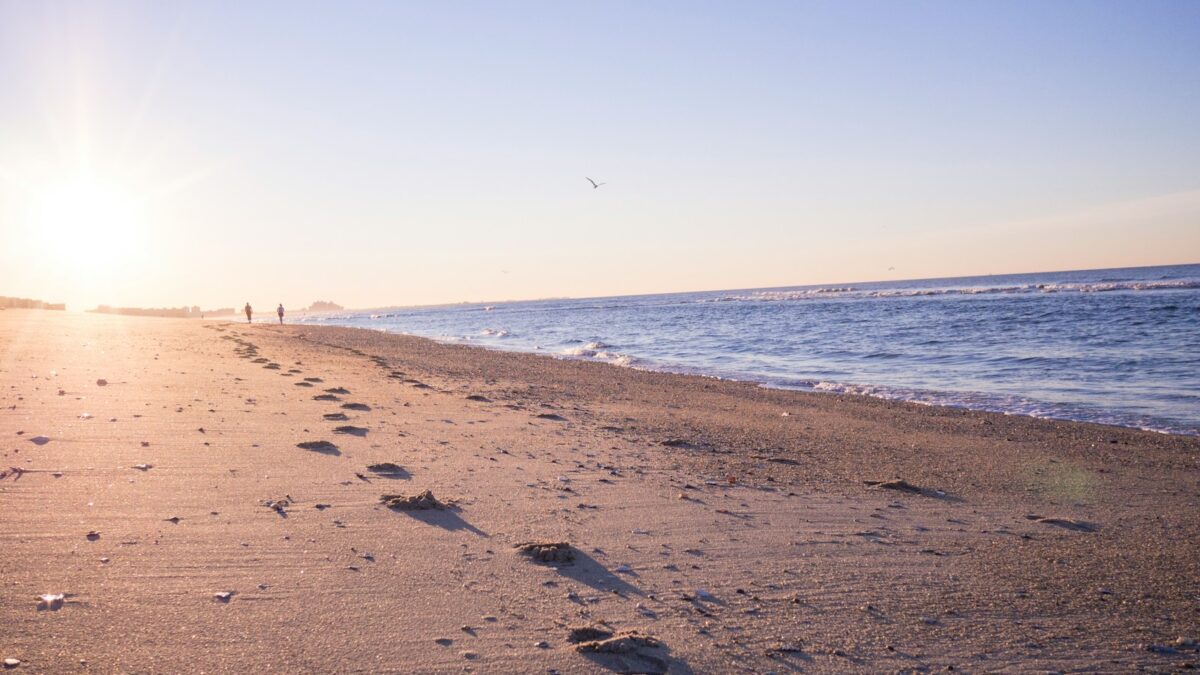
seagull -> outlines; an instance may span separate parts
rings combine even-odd
[[[594,189],[598,188],[603,185],[607,184],[602,182],[598,183],[589,177],[585,177],[592,185]]]

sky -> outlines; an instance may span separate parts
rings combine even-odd
[[[721,289],[1200,262],[1200,2],[915,2],[35,2],[0,0],[0,295],[39,298],[81,310],[104,304],[120,306],[301,307],[319,299],[360,307]]]

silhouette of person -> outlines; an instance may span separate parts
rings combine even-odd
[[[279,319],[280,324],[283,324],[284,315],[285,311],[283,306],[280,302],[277,309],[277,312]]]
[[[251,323],[252,313],[252,308],[249,302],[247,302],[244,308],[244,311],[246,315],[248,323]]]

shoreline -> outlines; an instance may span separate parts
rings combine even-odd
[[[485,349],[363,329],[109,316],[0,314],[0,466],[22,469],[0,480],[0,575],[0,654],[38,672],[312,670],[459,672],[695,672],[807,670],[817,672],[1064,670],[1119,672],[1181,668],[1200,662],[1200,439],[1084,423],[1026,418],[854,396],[767,389],[758,385]],[[626,635],[628,651],[579,651],[568,634],[583,624]],[[380,497],[427,491],[451,507],[421,512],[387,508]],[[519,553],[526,542],[565,542],[573,563],[539,563]],[[37,610],[36,595],[64,593],[58,609]],[[397,469],[383,475],[368,467],[391,462]]]
[[[1166,428],[1081,419],[1052,414],[1037,414],[946,402],[956,396],[980,396],[990,399],[1003,399],[1007,395],[972,391],[912,389],[899,386],[823,380],[806,380],[804,385],[781,384],[739,375],[722,375],[683,365],[658,364],[645,357],[623,354],[618,356],[631,359],[630,363],[620,363],[610,360],[543,350],[485,344],[461,337],[449,337],[441,338],[386,329],[311,322],[302,320],[292,325],[358,330],[423,339],[442,345],[456,345],[503,353],[526,354],[560,360],[588,362],[635,370],[750,384],[761,388],[812,394],[858,397],[906,403],[931,407],[990,413],[1006,416],[1112,427],[1173,436],[1200,438],[1200,428]],[[1035,400],[1029,402],[1051,407],[1060,406],[1070,407],[1081,405],[1076,403],[1057,403]],[[1097,416],[1116,418],[1122,414],[1109,411],[1096,411]],[[926,397],[926,400],[903,396],[896,392],[907,392]],[[863,389],[881,390],[880,394],[862,393]]]

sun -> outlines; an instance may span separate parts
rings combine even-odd
[[[143,231],[141,203],[121,187],[89,178],[76,178],[49,186],[35,193],[30,204],[28,225],[34,244],[46,260],[53,260],[77,272],[95,273],[130,261],[139,250]]]

